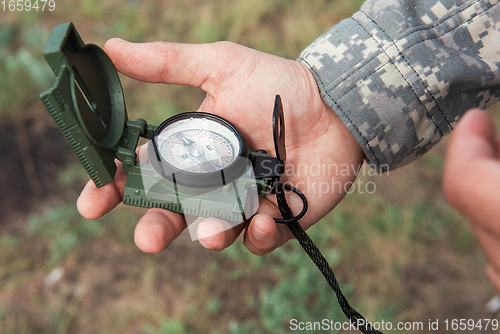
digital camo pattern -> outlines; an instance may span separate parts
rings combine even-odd
[[[440,140],[442,136],[448,134],[463,113],[473,107],[486,108],[499,100],[500,60],[500,6],[497,0],[454,1],[450,0],[368,0],[352,17],[337,24],[320,37],[301,53],[299,60],[308,65],[316,78],[322,97],[327,104],[342,120],[364,149],[369,163],[380,173],[406,164],[421,156]]]

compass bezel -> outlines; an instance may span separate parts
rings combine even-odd
[[[183,186],[195,188],[211,188],[225,185],[245,173],[249,164],[249,148],[236,127],[223,118],[213,114],[205,112],[186,112],[170,117],[159,125],[148,144],[148,157],[149,161],[155,170],[162,176],[172,182]],[[192,172],[177,168],[171,164],[160,154],[157,139],[160,134],[170,126],[175,123],[183,120],[192,119],[201,119],[204,118],[210,121],[217,122],[232,132],[238,140],[239,149],[235,154],[235,158],[233,162],[227,166],[213,172],[201,173]],[[226,135],[218,134],[224,137]]]

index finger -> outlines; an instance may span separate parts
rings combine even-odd
[[[217,68],[224,64],[225,68],[230,64],[230,60],[235,56],[232,44],[222,42],[209,44],[184,44],[167,42],[133,43],[116,38],[106,41],[104,49],[113,62],[118,71],[134,79],[147,82],[186,85],[204,88],[205,92],[207,87],[201,87],[210,83],[210,78]],[[244,55],[246,48],[239,48],[238,56]],[[221,73],[217,73],[220,79]]]

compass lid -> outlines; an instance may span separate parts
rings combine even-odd
[[[84,128],[92,141],[99,146],[110,148],[117,144],[121,136],[127,116],[122,87],[115,67],[105,52],[99,46],[92,44],[85,44],[72,23],[66,23],[54,27],[43,52],[46,59],[56,76],[60,74],[62,68],[66,69],[73,78],[73,85],[74,90],[71,103],[81,124]]]
[[[53,87],[40,95],[40,97],[96,185],[101,186],[113,180],[116,169],[114,161],[116,152],[127,120],[127,116],[122,87],[115,67],[105,52],[99,46],[91,44],[85,44],[72,23],[66,23],[54,27],[43,52],[44,56],[57,78]]]

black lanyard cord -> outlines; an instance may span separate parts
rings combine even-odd
[[[327,261],[314,243],[303,229],[298,222],[298,218],[295,219],[287,203],[284,190],[286,189],[291,190],[299,195],[303,199],[304,207],[308,206],[304,196],[296,189],[287,185],[283,186],[280,182],[275,181],[275,190],[277,199],[278,207],[284,220],[286,220],[286,224],[294,236],[311,259],[323,275],[335,293],[340,306],[346,316],[355,327],[363,333],[368,334],[381,334],[383,333],[373,328],[359,312],[352,308],[346,298],[343,294],[333,271]]]

